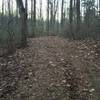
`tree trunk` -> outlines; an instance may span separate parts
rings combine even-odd
[[[4,0],[2,0],[2,16],[4,16]]]
[[[33,20],[33,0],[31,0],[31,20]]]
[[[8,12],[10,17],[11,13],[11,7],[10,9],[11,5],[11,0],[8,0]]]
[[[50,2],[50,28],[53,29],[53,2]]]
[[[100,0],[99,1],[99,15],[100,13]]]
[[[33,37],[35,37],[36,27],[36,0],[34,0],[34,11],[33,22],[34,22],[33,25]]]
[[[27,34],[26,36],[27,32],[27,13],[25,12],[27,12],[25,8],[24,7],[22,0],[16,0],[17,4],[19,8],[20,15],[21,19],[21,35],[22,33],[21,42],[21,47],[26,47],[27,43]],[[26,2],[27,2],[27,1],[26,0]]]
[[[80,17],[80,0],[77,0],[77,5],[76,3],[77,11],[77,27],[76,31],[79,36],[80,28],[80,20],[81,22]]]
[[[4,24],[4,0],[2,0],[2,11],[1,22],[2,27]]]
[[[70,0],[70,9],[69,16],[70,28],[70,32],[72,36],[73,40],[75,37],[73,31],[72,23],[73,21],[73,0]]]
[[[64,0],[62,0],[61,13],[61,27],[63,27],[64,14]]]
[[[49,15],[50,9],[49,5],[50,1],[48,0],[47,1],[47,31],[49,36],[49,18],[50,16]]]
[[[40,0],[40,20],[42,20],[42,0]]]

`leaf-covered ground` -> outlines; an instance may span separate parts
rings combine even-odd
[[[28,42],[29,43],[27,48],[17,50],[15,54],[4,58],[0,57],[0,100],[99,100],[100,96],[100,85],[99,87],[100,81],[100,77],[99,79],[100,73],[100,42],[98,41],[87,40],[81,41],[74,41],[58,37],[43,37],[41,38],[29,39]]]

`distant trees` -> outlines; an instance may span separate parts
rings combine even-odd
[[[0,29],[1,27],[0,33],[2,36],[0,35],[2,37],[4,37],[3,41],[7,40],[7,38],[9,34],[7,32],[9,26],[10,31],[14,31],[15,35],[19,44],[21,43],[21,46],[24,47],[27,45],[27,35],[30,36],[35,37],[33,36],[50,35],[60,35],[69,36],[73,38],[74,39],[76,39],[80,37],[87,37],[92,35],[92,32],[95,36],[98,33],[96,28],[98,27],[98,31],[100,26],[100,0],[46,0],[46,3],[47,7],[45,10],[43,6],[45,6],[46,7],[43,2],[45,1],[41,0],[38,1],[34,0],[2,0],[0,12]],[[28,4],[31,3],[31,7],[28,7]],[[17,5],[14,8],[15,1]],[[4,31],[4,35],[2,31],[2,29]],[[7,24],[10,22],[11,22],[9,25]],[[14,19],[13,20],[13,21],[10,20]],[[7,28],[6,30],[4,29]],[[98,5],[97,3],[98,1]],[[21,27],[21,31],[20,29]],[[28,33],[29,31],[29,35]]]
[[[70,31],[72,35],[73,39],[75,39],[77,34],[80,32],[80,21],[81,23],[80,14],[80,0],[75,0],[77,1],[73,0],[70,0],[70,6],[69,17],[70,27]],[[73,33],[73,20],[76,20],[76,32]],[[75,9],[76,9],[76,10],[75,11]],[[76,17],[75,18],[75,16],[76,16]],[[75,24],[75,21],[74,22]]]
[[[96,19],[96,11],[95,0],[89,0],[87,1],[83,0],[83,3],[82,3],[84,7],[85,11],[84,12],[84,21],[85,25],[84,28],[86,25],[87,29],[86,28],[88,34],[89,33],[94,29],[94,24],[96,23],[94,23]]]
[[[48,33],[51,29],[51,31],[54,31],[55,25],[56,20],[57,21],[56,17],[57,17],[58,8],[59,4],[59,0],[47,0],[47,29]]]

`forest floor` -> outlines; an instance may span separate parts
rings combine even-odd
[[[8,55],[10,56],[3,58],[2,56],[0,59],[0,100],[99,100],[100,98],[100,46],[100,41],[87,40],[79,41],[65,39],[60,37],[55,37],[51,36],[49,37],[43,37],[31,39],[28,39],[28,47],[24,49],[18,49],[14,55]]]

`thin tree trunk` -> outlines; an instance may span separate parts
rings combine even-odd
[[[63,27],[64,14],[64,0],[62,0],[61,13],[61,27]]]
[[[50,28],[53,29],[53,2],[50,2],[50,8],[51,6],[50,11]]]
[[[33,0],[31,0],[31,20],[33,20]]]
[[[60,18],[56,19],[57,13],[59,10],[58,10],[58,6],[59,6],[59,0],[56,0],[54,1],[54,15],[53,15],[53,25],[54,25],[53,29],[55,29],[55,22],[57,22],[57,20]],[[56,28],[57,28],[57,27]],[[57,29],[58,30],[58,29]]]
[[[77,5],[76,3],[77,11],[77,27],[76,31],[79,36],[80,28],[80,20],[81,22],[80,17],[80,0],[77,0]]]
[[[2,12],[1,23],[2,27],[4,24],[4,0],[2,0]]]
[[[10,9],[11,5],[11,0],[8,0],[8,7],[9,17],[11,14],[11,7]]]
[[[36,0],[34,0],[34,10],[33,23],[34,26],[33,27],[33,37],[35,37],[36,27]]]
[[[40,0],[40,20],[42,20],[42,0]]]
[[[4,0],[2,0],[2,16],[4,16]]]
[[[99,1],[99,15],[100,13],[100,0]]]
[[[50,18],[49,13],[50,9],[49,5],[50,1],[48,0],[47,1],[47,31],[49,36],[49,16]]]
[[[70,28],[70,32],[72,36],[73,40],[75,37],[73,31],[72,23],[73,21],[73,0],[70,0],[70,9],[69,16]]]

